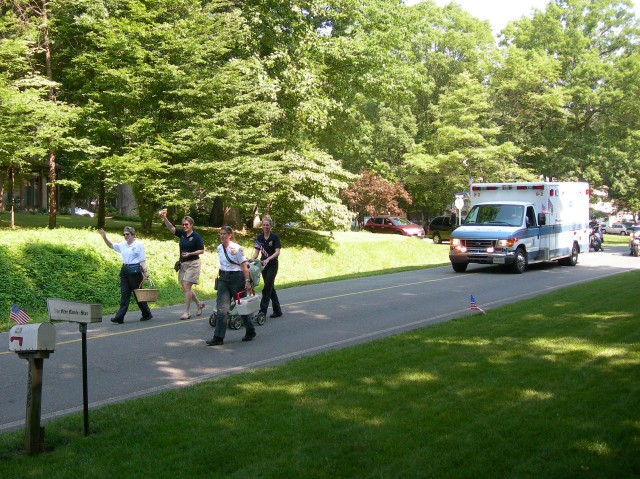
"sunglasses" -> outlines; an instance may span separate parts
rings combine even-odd
[[[123,233],[124,236],[130,236],[130,233],[126,232],[127,233]]]
[[[190,226],[190,223],[182,223],[182,226]]]
[[[225,230],[229,233],[232,233],[232,228],[230,226],[226,225],[224,226],[222,226],[221,229]]]

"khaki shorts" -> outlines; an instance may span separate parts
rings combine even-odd
[[[201,268],[201,263],[200,259],[192,260],[193,261],[182,262],[179,273],[178,278],[179,283],[181,284],[186,281],[192,284],[198,284]]]

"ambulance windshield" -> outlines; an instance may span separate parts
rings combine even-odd
[[[496,204],[485,204],[483,205],[477,205],[473,207],[467,216],[464,222],[465,225],[493,225],[518,227],[523,225],[524,210],[524,206],[520,205]]]

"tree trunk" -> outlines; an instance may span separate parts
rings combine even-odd
[[[49,169],[49,220],[48,229],[56,229],[57,211],[57,197],[56,174],[56,153],[54,148],[50,148],[48,157]],[[41,0],[41,8],[40,13],[42,22],[43,48],[45,55],[46,74],[49,81],[53,81],[51,55],[51,48],[49,36],[47,9],[47,0]],[[50,87],[48,93],[48,100],[55,103],[56,97],[56,93],[54,88]]]
[[[98,215],[97,228],[104,228],[106,221],[106,207],[105,203],[106,199],[105,182],[105,174],[101,171],[100,175],[98,191]]]
[[[50,150],[49,155],[49,218],[48,229],[56,229],[57,211],[56,179],[56,171],[55,152],[52,150]]]
[[[240,226],[241,222],[239,220],[238,208],[234,206],[225,206],[224,211],[224,224],[229,225],[236,229]]]
[[[0,183],[0,212],[4,211],[4,205],[5,207],[4,200],[5,186],[5,182],[4,181]],[[7,175],[8,177],[9,168],[7,170]]]
[[[143,193],[138,191],[134,190],[134,194],[138,207],[138,212],[140,219],[141,230],[146,233],[150,233],[152,228],[153,213],[155,208],[153,204],[147,201]]]
[[[15,229],[15,189],[14,168],[10,167],[9,171],[10,189],[10,223],[9,225],[10,229]]]
[[[224,211],[222,198],[216,197],[214,200],[211,211],[209,217],[209,226],[219,227],[223,226],[224,218]]]

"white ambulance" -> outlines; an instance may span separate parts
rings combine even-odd
[[[455,272],[465,272],[469,263],[507,265],[516,273],[522,273],[528,264],[553,261],[573,266],[577,263],[579,252],[589,252],[589,216],[590,194],[588,183],[576,182],[526,182],[522,183],[494,183],[472,184],[470,194],[470,210],[463,224],[451,233],[449,258]]]

